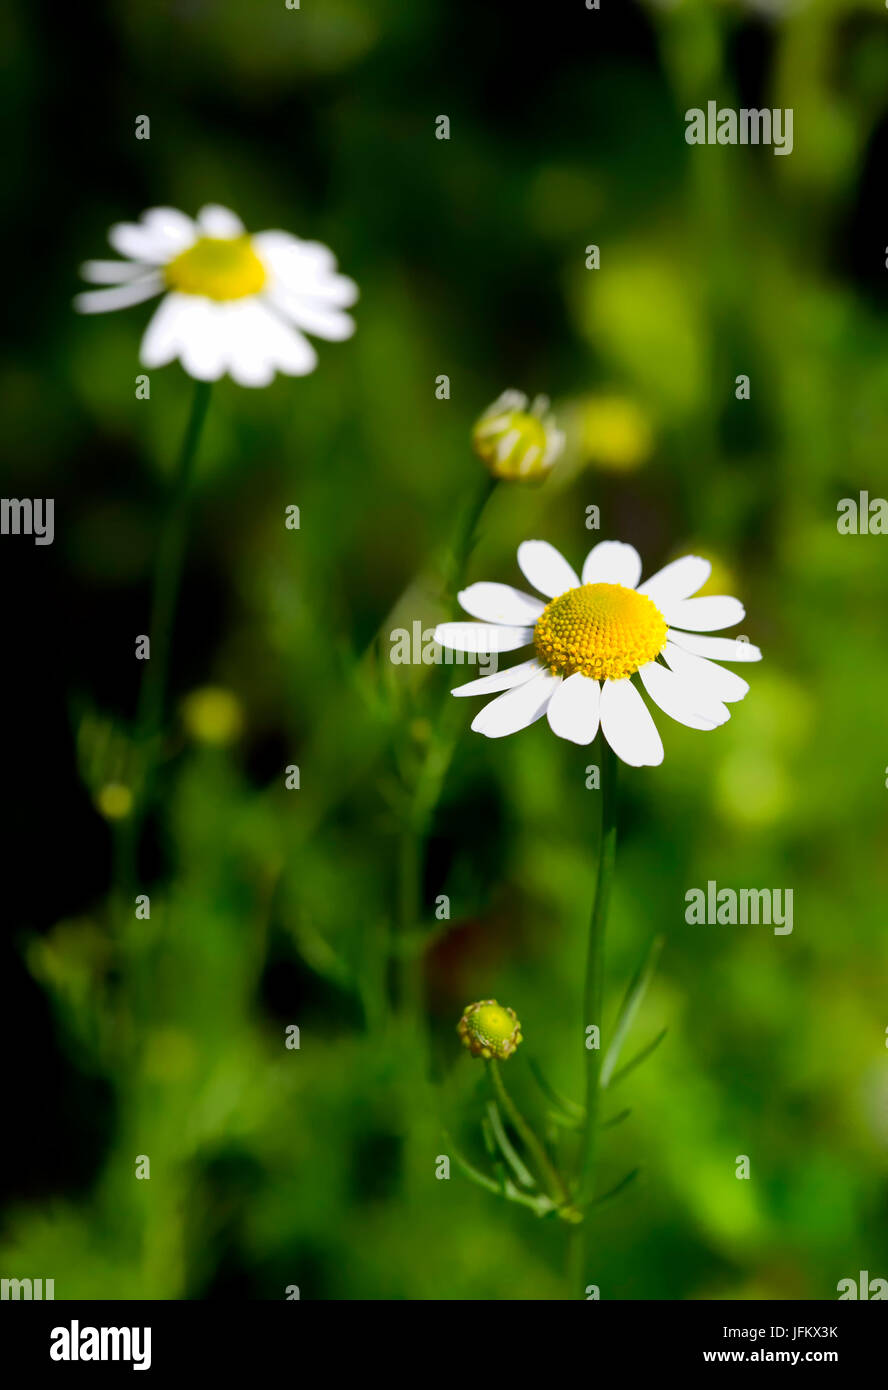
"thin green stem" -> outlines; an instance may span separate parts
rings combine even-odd
[[[135,726],[137,769],[133,812],[126,822],[118,847],[118,877],[126,898],[130,895],[138,876],[138,854],[141,826],[151,800],[157,755],[157,744],[163,723],[168,670],[177,602],[183,571],[194,464],[208,407],[211,387],[209,383],[197,381],[187,425],[178,457],[174,490],[164,522],[156,557],[151,612],[149,623],[150,656],[146,663],[139,696]]]
[[[602,1030],[605,931],[615,864],[616,836],[616,756],[601,736],[601,827],[596,888],[590,919],[583,1003],[583,1032],[592,1024],[599,1029],[598,1047],[586,1051],[585,1117],[580,1168],[580,1194],[584,1201],[590,1200],[596,1154],[601,1070],[603,1061]]]
[[[585,1207],[592,1201],[598,1138],[600,1086],[603,1053],[602,1032],[605,931],[615,865],[616,839],[616,756],[600,733],[601,755],[601,825],[596,886],[590,920],[583,1003],[583,1034],[591,1024],[598,1028],[598,1047],[586,1050],[585,1118],[583,1127],[577,1188],[579,1205]],[[588,1253],[590,1218],[588,1212],[578,1235],[580,1281],[584,1277]]]
[[[398,911],[399,939],[396,943],[396,992],[398,1005],[417,1032],[425,1036],[422,1018],[424,1009],[423,950],[418,937],[422,912],[421,888],[428,833],[457,739],[448,733],[442,702],[449,700],[449,693],[437,690],[431,716],[433,734],[406,790],[406,806],[400,829],[398,855]],[[441,567],[441,581],[444,594],[450,599],[461,586],[483,514],[498,480],[485,472],[459,519]]]
[[[477,538],[477,531],[486,506],[497,486],[498,479],[485,471],[476,486],[474,493],[458,518],[456,529],[442,567],[445,596],[452,599],[463,582],[466,567]]]
[[[569,1204],[571,1198],[566,1185],[550,1159],[543,1145],[531,1127],[514,1104],[504,1085],[498,1060],[492,1057],[487,1064],[499,1104],[523,1142],[556,1205],[561,1206]]]
[[[178,597],[184,564],[188,520],[195,460],[209,403],[211,386],[208,382],[196,381],[191,410],[178,461],[174,493],[163,528],[157,554],[149,632],[151,643],[151,652],[141,689],[137,717],[137,729],[140,740],[153,739],[162,728],[169,662]]]

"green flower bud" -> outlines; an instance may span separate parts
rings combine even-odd
[[[538,481],[548,474],[564,447],[564,436],[548,412],[549,400],[544,396],[537,396],[528,410],[527,396],[520,392],[508,389],[493,403],[473,427],[472,440],[475,451],[495,477],[507,480]]]
[[[496,1000],[486,1000],[468,1005],[456,1028],[464,1044],[474,1056],[489,1060],[495,1057],[503,1061],[510,1057],[522,1040],[521,1025],[514,1011],[510,1008],[499,1005]]]

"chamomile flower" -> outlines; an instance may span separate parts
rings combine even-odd
[[[310,374],[318,359],[305,333],[329,340],[345,340],[354,330],[354,321],[343,310],[355,302],[358,290],[353,281],[337,273],[335,257],[326,247],[277,230],[248,234],[238,216],[221,206],[207,205],[194,220],[175,208],[153,208],[143,214],[139,223],[118,223],[109,230],[108,240],[123,261],[88,261],[80,270],[87,282],[108,287],[79,294],[74,305],[81,312],[96,313],[121,309],[163,295],[141,342],[140,360],[146,368],[161,367],[178,358],[191,377],[212,382],[227,373],[240,385],[260,387],[271,383],[276,371],[295,376]]]
[[[495,477],[515,481],[537,481],[545,477],[552,468],[564,448],[564,436],[549,411],[549,399],[538,395],[531,404],[521,391],[507,390],[498,397],[475,424],[472,435],[475,451]]]
[[[520,1023],[514,1009],[503,1006],[493,999],[473,1003],[466,1007],[457,1027],[461,1040],[474,1056],[489,1060],[494,1057],[500,1060],[508,1059],[523,1039]]]
[[[533,539],[518,547],[518,564],[525,577],[544,599],[500,583],[476,583],[459,593],[461,607],[477,621],[439,624],[434,637],[444,646],[467,653],[506,653],[532,645],[533,655],[517,665],[463,685],[451,692],[458,697],[502,692],[476,715],[471,728],[493,739],[519,731],[545,715],[554,734],[583,746],[592,742],[599,729],[616,755],[631,766],[656,765],[663,761],[663,745],[655,723],[632,677],[667,716],[694,729],[711,730],[729,719],[727,704],[744,698],[749,683],[717,663],[758,661],[762,653],[748,641],[705,635],[741,622],[745,611],[737,599],[726,596],[693,597],[710,575],[710,562],[692,554],[672,562],[641,584],[642,561],[633,546],[612,540],[599,543],[588,553],[580,576],[551,544]]]

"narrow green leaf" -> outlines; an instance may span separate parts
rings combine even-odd
[[[499,1184],[468,1161],[463,1156],[456,1147],[450,1134],[444,1130],[443,1136],[446,1143],[452,1151],[457,1164],[466,1177],[483,1188],[497,1195],[501,1195],[501,1190]]]
[[[614,1199],[629,1187],[633,1181],[637,1178],[642,1170],[638,1167],[630,1172],[614,1187],[599,1197],[595,1198],[589,1205],[591,1207],[598,1207]]]
[[[600,1086],[605,1089],[612,1079],[624,1043],[632,1026],[654,973],[665,939],[660,935],[653,939],[644,960],[629,985],[618,1015],[614,1030],[613,1040],[605,1056],[601,1072]]]
[[[570,1121],[582,1121],[584,1114],[584,1108],[572,1101],[562,1096],[551,1087],[534,1058],[529,1056],[527,1061],[533,1076],[548,1101]]]
[[[582,1128],[582,1117],[568,1117],[558,1111],[552,1110],[547,1112],[547,1117],[555,1125],[563,1129],[571,1130],[575,1132]]]
[[[490,1122],[486,1115],[481,1120],[481,1129],[486,1151],[492,1162],[495,1176],[498,1183],[501,1195],[505,1195],[506,1184],[508,1179],[505,1166],[502,1162]]]
[[[495,1102],[490,1100],[487,1107],[488,1122],[494,1139],[503,1157],[509,1165],[517,1181],[522,1187],[533,1189],[537,1185],[533,1176],[521,1159],[511,1143],[503,1125],[499,1110]]]
[[[627,1076],[653,1053],[665,1037],[669,1029],[665,1026],[657,1036],[632,1059],[616,1072],[611,1079],[611,1084],[616,1084]]]
[[[447,1131],[443,1131],[444,1140],[451,1151],[458,1166],[465,1176],[484,1189],[507,1200],[530,1209],[539,1217],[544,1217],[556,1209],[550,1198],[544,1194],[530,1195],[520,1191],[508,1178],[503,1187],[468,1161],[457,1149],[451,1136]]]
[[[626,1108],[602,1123],[600,1127],[602,1130],[615,1127],[621,1123],[630,1116],[632,1112],[631,1108]]]

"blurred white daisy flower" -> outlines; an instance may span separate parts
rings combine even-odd
[[[89,261],[80,268],[85,280],[107,288],[81,293],[74,302],[80,312],[95,313],[124,308],[163,294],[141,342],[140,361],[148,369],[165,365],[178,358],[191,377],[210,382],[228,373],[240,385],[260,387],[271,383],[276,371],[295,376],[311,373],[318,359],[305,334],[338,341],[351,336],[355,323],[343,310],[355,302],[358,292],[353,280],[337,273],[335,256],[325,246],[274,230],[249,235],[237,215],[221,206],[207,205],[194,220],[174,208],[155,208],[144,212],[139,223],[117,223],[107,234],[111,245],[124,261]]]
[[[587,555],[580,578],[553,545],[534,539],[518,547],[518,564],[526,579],[547,601],[500,583],[476,583],[459,593],[461,607],[480,622],[447,622],[436,628],[436,640],[444,646],[467,653],[503,653],[533,644],[535,655],[515,666],[460,686],[451,693],[464,696],[502,692],[476,715],[471,728],[492,738],[514,733],[546,715],[554,734],[581,745],[592,743],[599,728],[616,755],[631,766],[656,765],[663,761],[663,746],[655,722],[631,677],[637,675],[647,694],[666,715],[692,728],[711,730],[729,719],[728,703],[744,698],[749,684],[717,661],[745,662],[761,660],[761,650],[744,640],[703,635],[741,622],[745,610],[737,599],[725,596],[692,597],[709,578],[711,564],[692,554],[676,560],[639,585],[643,563],[633,546],[612,540],[599,543]]]

